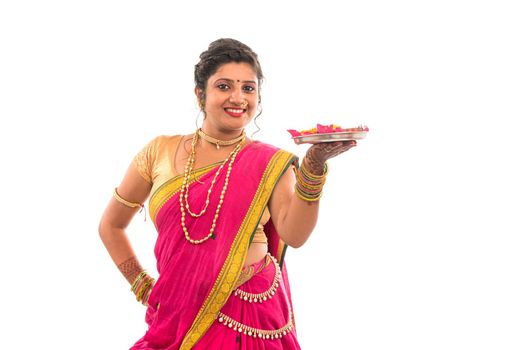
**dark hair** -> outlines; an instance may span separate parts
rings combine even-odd
[[[208,49],[200,54],[200,60],[195,66],[194,74],[195,86],[203,92],[199,102],[202,103],[205,99],[206,84],[210,76],[214,74],[223,64],[234,62],[239,63],[245,63],[249,64],[257,75],[259,85],[262,83],[263,75],[257,54],[249,47],[241,42],[230,38],[223,38],[212,42],[209,46]]]

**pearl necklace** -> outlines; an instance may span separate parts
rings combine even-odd
[[[189,195],[190,175],[193,170],[196,154],[196,145],[199,133],[198,132],[194,134],[191,151],[185,166],[183,183],[181,187],[179,200],[181,213],[181,224],[186,240],[193,244],[200,244],[206,241],[210,238],[214,236],[214,231],[219,214],[229,182],[230,173],[235,159],[240,150],[242,143],[245,138],[245,134],[243,134],[241,139],[236,142],[240,141],[218,169],[208,190],[204,207],[197,215],[190,210],[188,200]],[[207,236],[201,239],[197,240],[190,237],[188,230],[185,224],[186,208],[192,217],[199,217],[206,212],[210,201],[210,195],[217,178],[223,167],[227,162],[229,162],[225,180],[220,196],[219,202],[217,206],[210,230]]]
[[[217,149],[219,149],[221,145],[222,146],[227,146],[235,144],[245,138],[245,131],[243,130],[240,136],[237,137],[233,139],[224,141],[212,137],[208,135],[200,128],[197,131],[198,135],[208,142],[216,145]]]

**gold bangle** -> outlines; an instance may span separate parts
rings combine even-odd
[[[154,286],[154,282],[149,289],[142,299],[142,301],[141,301],[143,305],[148,306],[148,303],[149,297]]]
[[[313,196],[308,196],[301,191],[299,187],[296,186],[294,191],[296,196],[301,199],[306,201],[311,202],[319,201],[322,195],[322,191],[321,191],[317,194]]]
[[[151,290],[153,285],[155,281],[153,278],[148,276],[148,280],[145,282],[143,284],[140,288],[140,289],[136,294],[136,300],[142,303],[144,302],[144,299],[147,293]]]
[[[131,290],[134,294],[136,294],[138,286],[139,286],[141,282],[147,275],[146,269],[140,272],[140,273],[135,279],[132,285]]]
[[[311,173],[312,172],[306,168],[304,161],[298,170],[302,171],[306,178],[313,180],[324,180],[327,175],[328,171],[328,167],[327,163],[324,163],[323,172],[323,174],[319,175],[318,175]]]
[[[303,194],[316,194],[322,191],[322,189],[326,181],[326,175],[320,176],[316,178],[312,179],[307,177],[307,172],[302,165],[296,172],[296,186],[300,189]],[[328,170],[325,168],[326,172]]]
[[[297,184],[298,184],[302,187],[311,190],[321,190],[323,187],[325,182],[320,182],[316,184],[310,184],[306,182],[305,181],[302,177],[298,176],[296,179]]]
[[[120,203],[130,208],[135,208],[139,207],[143,208],[144,206],[144,205],[140,203],[130,202],[126,200],[119,195],[117,191],[117,190],[116,186],[113,192],[113,197]]]

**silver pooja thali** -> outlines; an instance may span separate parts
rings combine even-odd
[[[350,132],[344,132],[324,133],[310,134],[293,137],[294,142],[297,144],[301,144],[308,143],[313,144],[327,142],[346,141],[355,140],[359,140],[364,139],[367,135],[367,131],[352,131]]]

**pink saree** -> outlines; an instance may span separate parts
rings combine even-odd
[[[284,261],[285,245],[280,239],[270,219],[264,228],[268,238],[269,252],[275,259],[266,258],[249,267],[255,273],[246,281],[238,280],[244,271],[244,264],[250,242],[273,190],[280,177],[296,159],[292,154],[263,143],[256,142],[247,146],[238,154],[229,179],[229,184],[216,225],[214,237],[199,245],[190,244],[185,238],[182,230],[179,198],[182,176],[177,176],[160,186],[151,197],[149,206],[150,214],[158,232],[155,252],[159,277],[150,295],[146,316],[148,331],[130,350],[218,349],[300,349],[296,336],[290,291]],[[210,204],[206,213],[196,220],[187,214],[185,220],[190,236],[194,239],[200,239],[208,235],[219,198],[225,175],[223,171],[218,178],[210,198]],[[195,211],[200,212],[218,164],[196,170],[190,186],[189,205]],[[235,294],[238,288],[253,295],[273,289],[273,294],[263,301],[251,302]],[[276,275],[279,279],[275,287]]]

